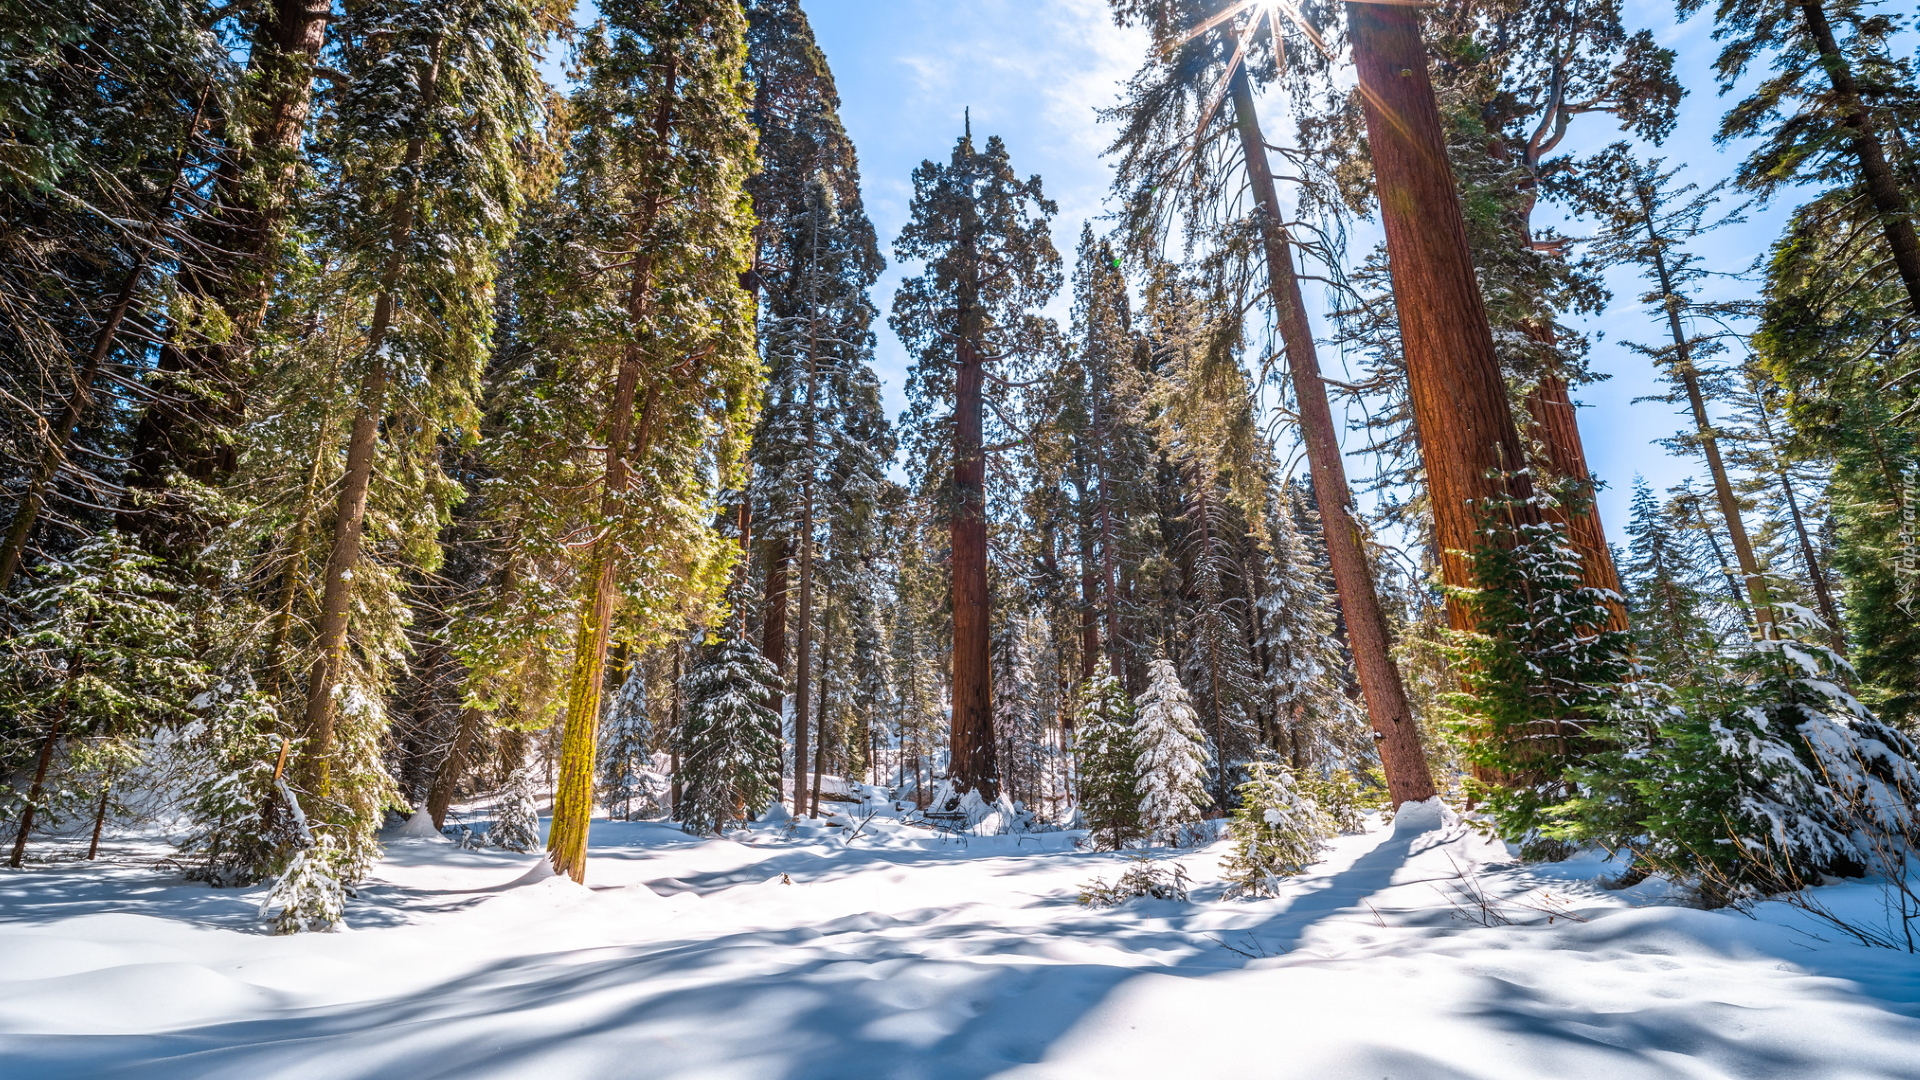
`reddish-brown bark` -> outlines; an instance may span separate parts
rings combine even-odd
[[[1410,400],[1427,479],[1443,582],[1463,589],[1474,584],[1469,555],[1478,543],[1480,518],[1490,501],[1504,495],[1520,500],[1509,512],[1530,515],[1531,486],[1522,470],[1527,463],[1494,349],[1494,343],[1467,242],[1461,207],[1445,144],[1415,7],[1397,4],[1348,3],[1349,28],[1388,251]],[[1472,629],[1467,608],[1457,597],[1448,597],[1449,623],[1458,630]]]
[[[1350,491],[1334,422],[1287,235],[1278,212],[1277,194],[1246,73],[1234,73],[1231,89],[1242,148],[1259,213],[1272,302],[1278,316],[1330,564],[1357,672],[1395,805],[1432,798],[1435,789],[1401,677],[1389,651],[1389,634],[1357,522],[1353,517]]]

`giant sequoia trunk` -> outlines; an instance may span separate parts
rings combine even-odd
[[[1444,583],[1466,589],[1474,584],[1469,555],[1479,543],[1481,516],[1502,496],[1515,500],[1507,511],[1522,519],[1531,516],[1531,485],[1523,471],[1526,464],[1467,242],[1461,207],[1446,150],[1415,7],[1399,4],[1348,3],[1349,28],[1388,251],[1410,401],[1427,480]],[[1457,630],[1474,630],[1466,604],[1451,595],[1447,602],[1449,622]]]
[[[983,799],[996,799],[998,779],[991,699],[989,624],[988,536],[984,505],[985,467],[984,442],[984,362],[980,343],[982,314],[963,294],[958,335],[953,453],[954,503],[950,525],[952,630],[950,759],[949,776],[957,792],[978,791]]]
[[[1234,72],[1231,88],[1239,134],[1253,190],[1264,245],[1271,299],[1279,321],[1330,564],[1358,677],[1387,777],[1390,796],[1396,805],[1431,798],[1435,790],[1401,677],[1389,650],[1389,632],[1356,520],[1338,439],[1287,236],[1278,211],[1277,194],[1245,70]]]
[[[1579,506],[1556,511],[1556,517],[1566,530],[1568,540],[1581,559],[1583,585],[1622,596],[1621,583],[1595,502],[1596,488],[1587,464],[1574,405],[1566,381],[1552,373],[1542,376],[1527,398],[1532,433],[1546,452],[1547,464],[1556,479],[1572,484],[1581,502]],[[1609,601],[1607,630],[1627,630],[1628,616],[1622,599]]]

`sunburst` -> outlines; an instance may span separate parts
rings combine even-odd
[[[1237,0],[1225,8],[1191,28],[1177,45],[1183,45],[1215,29],[1235,23],[1235,47],[1217,86],[1212,93],[1196,127],[1194,153],[1196,157],[1212,119],[1226,95],[1251,45],[1263,28],[1274,38],[1276,62],[1285,63],[1277,44],[1282,19],[1303,33],[1324,56],[1332,60],[1332,54],[1318,31],[1305,17],[1293,0]]]

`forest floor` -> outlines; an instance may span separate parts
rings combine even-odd
[[[396,841],[349,909],[349,932],[276,937],[262,933],[257,890],[214,890],[183,882],[160,844],[123,838],[97,863],[54,860],[0,876],[0,1067],[7,1080],[48,1078],[418,1080],[461,1078],[784,1080],[1039,1080],[1216,1077],[1425,1080],[1920,1078],[1920,957],[1848,944],[1833,927],[1779,902],[1717,913],[1685,907],[1657,881],[1614,893],[1599,883],[1614,868],[1592,858],[1525,866],[1460,825],[1431,818],[1336,839],[1323,862],[1268,901],[1223,900],[1217,876],[1227,845],[1153,854],[1182,863],[1195,883],[1191,902],[1140,899],[1099,911],[1077,905],[1079,886],[1126,870],[1125,857],[1075,850],[1073,833],[947,840],[877,817],[860,830],[764,827],[739,839],[698,840],[660,823],[595,822],[587,887],[533,874],[537,856],[462,850],[436,839]],[[1879,918],[1883,891],[1870,882],[1822,888],[1820,898],[1850,917]]]

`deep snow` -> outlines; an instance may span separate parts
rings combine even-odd
[[[67,862],[0,876],[0,1076],[172,1078],[695,1078],[703,1080],[1046,1080],[1225,1076],[1421,1080],[1580,1078],[1920,1078],[1920,959],[1837,943],[1836,934],[1778,903],[1746,914],[1680,907],[1656,883],[1608,893],[1598,859],[1523,866],[1458,824],[1432,817],[1333,841],[1327,859],[1271,901],[1222,901],[1216,878],[1225,845],[1172,854],[1198,883],[1192,903],[1140,900],[1102,911],[1076,905],[1078,886],[1124,869],[1122,856],[1075,851],[1073,833],[946,840],[877,818],[849,843],[843,829],[766,827],[742,841],[693,839],[664,824],[595,822],[588,888],[553,879],[520,884],[537,857],[458,849],[437,839],[397,839],[350,911],[351,932],[278,938],[261,933],[257,890],[219,891],[183,883],[160,847],[122,841],[101,864]],[[1878,903],[1871,883],[1822,889],[1828,902],[1864,911]]]

